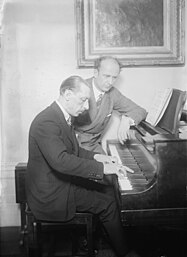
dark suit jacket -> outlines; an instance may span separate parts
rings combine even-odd
[[[49,220],[67,220],[72,218],[75,212],[76,204],[74,198],[74,182],[76,177],[87,179],[103,179],[103,164],[98,162],[93,159],[94,153],[85,150],[79,147],[74,133],[68,125],[61,110],[55,101],[54,103],[39,114],[35,118],[31,125],[29,133],[29,155],[26,180],[26,189],[29,206],[36,217],[40,219]]]

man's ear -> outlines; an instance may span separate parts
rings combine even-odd
[[[72,95],[72,90],[66,89],[64,93],[64,98],[67,100],[65,101],[69,101],[69,100]]]

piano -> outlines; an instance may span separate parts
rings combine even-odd
[[[124,225],[129,226],[152,226],[179,227],[183,229],[187,229],[187,145],[187,139],[180,138],[179,130],[181,122],[185,122],[187,127],[187,120],[181,121],[181,117],[186,117],[183,107],[186,100],[186,92],[174,89],[168,106],[160,122],[154,127],[145,121],[141,122],[138,126],[131,127],[131,138],[122,145],[116,140],[107,140],[107,151],[109,155],[117,156],[119,162],[133,170],[135,173],[129,172],[117,178],[114,184],[117,197],[121,210],[121,217]]]

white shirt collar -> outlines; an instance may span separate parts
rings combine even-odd
[[[63,107],[57,99],[56,102],[58,106],[59,106],[64,115],[66,121],[70,119],[69,118],[71,117],[69,114]]]
[[[104,94],[105,93],[97,89],[96,85],[95,87],[94,78],[92,81],[93,90],[96,102],[101,94],[102,94],[103,97]]]

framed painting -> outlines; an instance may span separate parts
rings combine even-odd
[[[102,55],[111,55],[117,57],[121,62],[123,66],[135,67],[138,66],[161,66],[184,65],[185,60],[184,53],[185,28],[184,21],[184,0],[97,0],[75,0],[76,33],[77,55],[77,62],[79,68],[93,67],[95,59]]]

